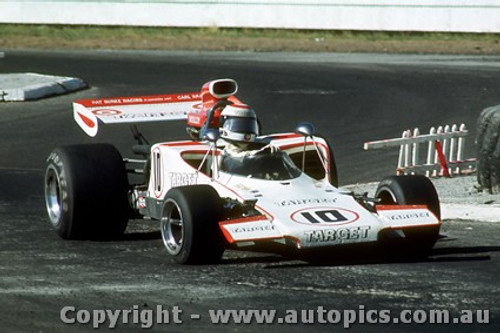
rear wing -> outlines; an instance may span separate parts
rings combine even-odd
[[[187,116],[190,111],[201,108],[201,97],[200,93],[185,93],[183,94],[157,95],[150,96],[122,97],[98,99],[77,100],[73,104],[73,115],[76,122],[88,136],[95,137],[101,124],[116,124],[150,122],[178,120],[187,119]]]

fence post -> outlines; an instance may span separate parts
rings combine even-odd
[[[405,161],[404,166],[406,167],[410,166],[411,151],[412,147],[410,143],[406,143],[408,144],[405,144]],[[406,132],[405,130],[405,138],[410,138],[411,136],[411,130],[407,130]]]
[[[398,159],[398,165],[396,173],[398,175],[402,174],[401,173],[400,169],[401,171],[404,167],[405,161],[405,145],[401,145]],[[404,140],[404,138],[408,138],[408,131],[404,131],[401,136]]]
[[[412,162],[413,167],[414,166],[419,165],[420,145],[418,142],[414,142],[416,143],[413,143]],[[417,137],[420,136],[420,132],[418,128],[415,128],[413,133],[413,137]]]
[[[434,156],[435,150],[434,143],[431,141],[429,141],[428,144],[427,154],[427,158],[426,165],[430,166],[431,165],[434,163]],[[429,135],[435,135],[437,132],[435,127],[431,127]],[[428,178],[431,174],[431,172],[430,171],[426,171],[426,175]]]
[[[457,139],[454,137],[453,136],[450,140],[450,147],[449,160],[450,164],[453,164],[457,159]],[[458,126],[455,124],[454,123],[451,129],[452,132],[458,132]],[[454,173],[454,172],[450,166],[450,173]],[[457,167],[456,171],[458,171],[460,169]]]
[[[442,141],[443,150],[443,154],[445,158],[445,160],[449,160],[450,142],[450,140],[446,138],[445,137]],[[451,131],[449,124],[444,127],[444,133],[450,133]]]
[[[471,173],[476,166],[477,162],[475,158],[464,160],[465,138],[468,132],[464,124],[459,125],[454,124],[450,125],[436,127],[431,127],[429,134],[421,134],[418,128],[410,129],[403,131],[401,137],[370,142],[366,142],[364,146],[364,150],[385,148],[399,146],[398,165],[396,171],[397,175],[423,173],[428,177],[442,176],[447,177],[457,174]],[[427,155],[424,164],[420,164],[421,143],[427,143]]]

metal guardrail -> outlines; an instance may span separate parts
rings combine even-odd
[[[364,143],[364,150],[381,149],[399,146],[400,148],[397,168],[395,172],[399,175],[406,174],[424,174],[429,177],[435,177],[439,176],[450,177],[454,175],[458,175],[469,174],[476,171],[476,166],[477,162],[475,158],[469,159],[464,159],[465,139],[469,132],[463,123],[459,126],[455,125],[436,128],[432,127],[428,134],[420,134],[419,128],[404,131],[401,138],[388,139]],[[423,149],[426,149],[426,154],[425,164],[421,164],[420,157]]]

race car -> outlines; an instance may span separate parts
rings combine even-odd
[[[230,105],[242,103],[236,96],[238,85],[233,79],[219,79],[205,83],[200,92],[163,95],[79,100],[72,103],[75,122],[90,136],[96,136],[100,127],[108,124],[129,123],[138,144],[131,148],[138,158],[124,158],[113,145],[98,143],[57,147],[48,157],[45,178],[45,201],[50,223],[63,239],[86,239],[118,237],[124,232],[130,219],[152,219],[158,221],[162,239],[168,254],[179,264],[205,264],[219,262],[226,248],[253,249],[265,246],[300,254],[312,249],[320,251],[347,246],[376,244],[395,252],[404,249],[423,254],[428,253],[438,239],[441,224],[439,199],[432,182],[424,176],[390,176],[380,182],[374,198],[339,189],[334,155],[327,141],[316,133],[311,123],[300,123],[293,133],[258,134],[259,142],[273,147],[273,153],[255,153],[233,167],[225,150],[227,142],[220,138],[221,112]],[[162,142],[150,145],[136,126],[141,122],[186,120],[190,140]],[[139,175],[142,181],[131,181]]]

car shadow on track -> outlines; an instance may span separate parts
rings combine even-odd
[[[389,264],[414,263],[453,262],[491,261],[491,252],[500,252],[500,246],[475,246],[473,247],[453,247],[433,249],[427,256],[421,256],[398,254],[399,255],[389,254],[384,250],[373,248],[367,250],[357,249],[347,252],[331,251],[315,256],[311,253],[306,256],[292,256],[282,257],[276,256],[243,258],[234,258],[222,260],[222,264],[238,264],[257,263],[268,264],[265,268],[276,269],[321,266],[345,266],[366,265]]]
[[[157,240],[161,239],[161,232],[159,231],[151,231],[147,232],[136,232],[126,233],[115,239],[113,240],[120,241],[134,241],[153,240]]]
[[[234,265],[257,264],[272,264],[285,263],[289,262],[293,259],[273,254],[264,254],[260,256],[243,257],[231,258],[223,258],[219,264],[224,265]]]
[[[472,261],[491,260],[491,255],[488,253],[495,252],[500,252],[500,246],[475,246],[473,247],[456,247],[442,248],[434,249],[431,254],[433,256],[429,258],[429,261]]]
[[[489,261],[491,257],[490,252],[500,252],[500,246],[460,246],[436,247],[425,255],[412,255],[389,250],[376,245],[345,247],[339,249],[335,248],[304,253],[300,252],[290,253],[289,248],[283,248],[253,247],[250,251],[228,250],[229,255],[225,255],[219,264],[223,265],[262,264],[274,269],[319,266],[344,266],[413,263],[454,262]],[[161,231],[148,229],[150,230],[132,230],[111,241],[145,241],[161,239]]]
[[[125,233],[116,236],[110,240],[119,242],[122,241],[138,241],[157,240],[161,240],[161,233],[159,229],[159,223],[155,221],[151,220],[135,219],[131,219],[128,223]]]

